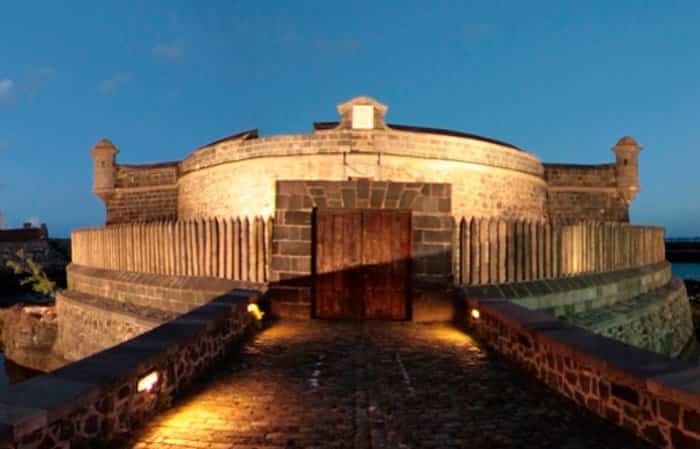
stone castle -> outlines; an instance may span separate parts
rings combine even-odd
[[[628,222],[628,206],[639,191],[638,172],[638,154],[641,148],[632,137],[622,137],[612,149],[616,156],[615,163],[595,165],[544,164],[534,155],[510,144],[474,135],[444,130],[385,123],[386,106],[369,97],[359,97],[337,106],[341,121],[316,123],[311,134],[259,137],[257,130],[245,131],[203,146],[181,161],[146,165],[117,164],[116,155],[120,152],[108,139],[100,140],[92,150],[94,161],[94,191],[106,205],[108,225],[141,221],[202,218],[215,216],[254,215],[270,216],[279,208],[278,199],[287,193],[277,189],[276,181],[291,180],[342,182],[365,179],[381,182],[421,183],[445,183],[451,186],[451,213],[457,215],[575,222],[583,220]],[[374,192],[371,197],[361,199],[354,207],[370,207]],[[339,199],[330,199],[329,208],[341,205]]]
[[[315,123],[312,134],[260,137],[254,129],[204,145],[181,161],[144,165],[116,164],[117,148],[106,138],[94,145],[94,191],[106,205],[106,226],[72,231],[72,263],[67,267],[68,288],[56,294],[57,332],[50,351],[64,366],[45,378],[8,391],[0,401],[21,406],[6,422],[13,432],[9,441],[50,441],[57,447],[146,422],[162,395],[174,396],[217,362],[253,326],[248,303],[253,300],[273,315],[287,319],[395,320],[420,322],[451,321],[462,325],[563,396],[661,447],[687,447],[686,442],[700,443],[700,400],[694,380],[698,369],[678,360],[694,342],[690,309],[683,282],[674,278],[665,257],[663,228],[629,224],[629,204],[640,190],[638,176],[639,145],[629,136],[614,144],[615,163],[596,165],[543,164],[536,156],[512,145],[465,133],[386,123],[387,106],[367,97],[357,97],[338,106],[340,121]],[[141,391],[141,382],[154,374],[159,393]],[[47,405],[44,391],[62,393]]]

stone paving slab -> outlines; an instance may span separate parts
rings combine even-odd
[[[312,321],[308,322],[280,322],[258,334],[220,369],[210,374],[193,392],[156,418],[121,447],[138,449],[183,448],[267,448],[537,448],[566,449],[589,448],[647,448],[651,446],[556,395],[496,354],[486,350],[462,331],[449,326],[378,322],[346,323]]]

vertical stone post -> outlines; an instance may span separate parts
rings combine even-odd
[[[478,220],[473,216],[470,221],[470,239],[469,244],[471,248],[471,261],[470,265],[471,269],[470,280],[470,284],[473,285],[478,284],[480,280],[480,266],[481,262],[480,257],[479,233],[480,233]]]
[[[188,276],[195,276],[197,273],[197,262],[196,239],[196,222],[193,218],[187,222],[187,227],[186,231],[187,235],[188,263]]]
[[[489,283],[497,283],[499,278],[498,272],[499,262],[499,253],[498,224],[498,220],[494,218],[489,220],[489,234],[488,238],[489,242]]]
[[[265,282],[266,260],[265,254],[266,256],[265,240],[266,236],[265,229],[265,221],[262,216],[258,216],[258,237],[257,242],[258,264],[258,275],[257,273],[258,282],[262,283]]]
[[[249,225],[249,239],[248,243],[249,255],[249,265],[248,280],[253,282],[257,282],[256,275],[257,259],[258,255],[256,252],[257,230],[255,215],[248,221]]]
[[[194,248],[194,221],[195,220],[191,219],[185,222],[185,226],[183,230],[185,237],[185,243],[186,259],[185,257],[186,264],[187,276],[194,276],[195,268],[195,261],[196,263]]]
[[[544,256],[545,254],[544,263],[544,277],[550,279],[553,275],[553,265],[552,242],[552,228],[551,224],[548,220],[544,225]]]
[[[528,281],[532,280],[532,253],[533,249],[532,240],[532,233],[531,224],[529,220],[523,220],[523,280]]]
[[[552,278],[559,278],[562,274],[562,257],[561,230],[561,226],[557,223],[555,223],[552,228]]]
[[[244,217],[241,223],[242,227],[241,238],[241,281],[249,281],[249,236],[250,232],[249,223],[248,217]]]
[[[204,246],[203,269],[203,275],[208,277],[211,276],[212,270],[211,262],[212,258],[212,239],[211,224],[211,220],[206,217],[203,221],[203,240]]]
[[[537,223],[538,256],[538,279],[542,279],[546,277],[545,266],[546,261],[545,242],[545,226],[543,222],[539,221]]]
[[[239,217],[236,217],[234,224],[234,240],[233,242],[234,258],[233,262],[234,266],[234,280],[242,280],[242,271],[241,267],[243,238],[242,237],[242,223]]]
[[[467,223],[469,230],[469,238],[466,243],[469,247],[470,260],[469,263],[469,284],[473,285],[479,283],[479,229],[479,224],[476,219],[477,218],[471,217]]]
[[[481,261],[480,270],[480,275],[479,280],[480,284],[487,284],[489,281],[490,255],[489,242],[489,219],[481,218],[479,225],[479,235],[480,257]]]
[[[266,259],[265,282],[270,282],[270,275],[272,256],[272,234],[274,223],[274,217],[268,217],[266,221],[265,249]]]
[[[468,226],[464,216],[459,222],[459,273],[459,284],[468,284],[469,274],[469,251]]]
[[[498,229],[498,283],[505,283],[507,280],[507,270],[506,266],[507,262],[507,224],[503,219],[499,219],[497,223]]]
[[[506,223],[506,239],[507,243],[506,268],[506,282],[513,282],[516,280],[515,271],[516,260],[515,229],[515,221],[509,219]]]
[[[223,246],[225,249],[225,273],[224,277],[231,280],[234,279],[233,270],[233,248],[234,244],[233,237],[233,222],[230,217],[223,220],[225,238]]]
[[[514,225],[515,235],[515,247],[516,249],[514,257],[515,265],[514,263],[515,271],[515,281],[520,282],[524,280],[524,276],[525,260],[524,255],[525,251],[524,222],[520,220],[516,220]]]

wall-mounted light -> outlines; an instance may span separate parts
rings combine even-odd
[[[474,308],[471,311],[471,317],[474,319],[478,320],[480,317],[480,313],[478,309]]]
[[[255,303],[250,303],[247,307],[247,311],[251,314],[256,318],[256,320],[260,321],[264,315],[264,312],[260,310],[259,306]]]
[[[137,392],[151,392],[159,380],[159,376],[157,371],[153,371],[140,379],[137,385]]]

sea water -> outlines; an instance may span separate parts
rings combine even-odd
[[[672,271],[674,276],[683,279],[690,279],[700,281],[700,263],[677,263],[673,262],[672,265]]]

